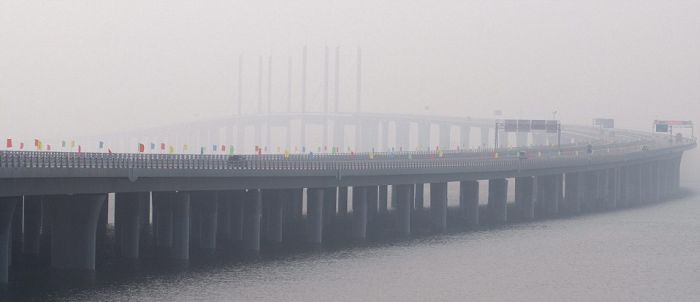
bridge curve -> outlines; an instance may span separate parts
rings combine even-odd
[[[342,153],[217,155],[43,152],[0,151],[0,234],[8,234],[0,248],[0,259],[6,258],[8,238],[20,235],[25,253],[39,253],[39,239],[50,220],[51,264],[54,268],[95,270],[95,239],[105,234],[107,193],[114,193],[116,238],[121,257],[140,258],[139,242],[145,226],[151,225],[158,257],[188,260],[190,248],[210,250],[233,245],[239,250],[259,252],[262,240],[280,244],[290,238],[320,245],[330,230],[345,226],[349,238],[364,240],[380,218],[391,221],[396,235],[407,236],[423,228],[443,233],[448,227],[448,182],[459,182],[459,206],[451,224],[472,226],[487,223],[502,223],[613,209],[660,201],[671,196],[679,189],[682,153],[696,146],[695,140],[618,129],[607,131],[585,126],[563,125],[562,132],[568,137],[561,146],[523,142],[502,148],[477,147],[408,151],[398,150]],[[494,120],[394,115],[391,122],[400,125],[396,140],[406,140],[405,123],[437,123],[446,127],[494,127]],[[355,122],[359,125],[386,122],[387,114],[339,114],[331,117],[338,124]],[[288,114],[288,119],[301,118],[308,124],[317,118],[325,124],[329,116],[298,115]],[[7,282],[7,263],[0,262],[0,282]],[[230,125],[230,118],[219,121],[209,121],[204,125]],[[420,215],[427,215],[428,226],[418,225]],[[418,127],[417,136],[424,141],[426,132]],[[488,194],[479,194],[480,188],[486,183]],[[440,134],[440,141],[449,141],[452,136]],[[18,217],[23,217],[20,227],[15,226]],[[425,184],[429,184],[429,199],[425,193]],[[482,206],[480,195],[489,197]],[[509,191],[514,191],[514,199],[509,200]]]

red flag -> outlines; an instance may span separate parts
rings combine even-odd
[[[165,150],[165,143],[161,143],[160,145],[160,149],[163,150]]]
[[[24,148],[24,144],[22,141],[20,144],[20,149],[23,149]]]
[[[145,151],[145,147],[144,144],[139,144],[139,152],[142,153]]]
[[[47,144],[47,151],[51,151],[51,145],[49,144]]]
[[[37,147],[39,146],[39,140],[35,138],[34,141],[34,146]]]
[[[225,145],[221,145],[221,151],[225,151]]]
[[[6,141],[6,146],[7,148],[11,148],[13,147],[12,140],[13,139],[9,138]]]

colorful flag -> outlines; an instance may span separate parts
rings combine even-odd
[[[155,143],[150,143],[150,150],[155,150]]]
[[[34,145],[35,147],[39,147],[39,142],[40,142],[39,140],[35,138],[34,141]]]
[[[139,143],[138,146],[138,151],[141,153],[145,152],[145,145],[141,143]]]
[[[169,154],[174,154],[175,152],[174,148],[171,144],[168,149],[169,149],[168,152],[169,150]]]
[[[51,145],[49,144],[48,143],[46,147],[47,151],[51,151]]]
[[[229,148],[229,154],[232,155],[234,154],[234,149],[233,145],[230,145]]]
[[[74,148],[76,145],[75,141],[73,140],[72,139],[70,146],[70,148]]]
[[[205,147],[201,147],[200,150],[200,155],[203,155],[205,150]]]
[[[160,149],[163,150],[165,150],[165,145],[166,147],[165,143],[161,143],[160,145]]]
[[[7,138],[6,143],[6,148],[11,148],[13,147],[12,140],[11,138]]]
[[[187,151],[188,150],[188,146],[189,145],[185,144],[183,146],[183,151]]]
[[[20,142],[20,149],[23,149],[24,147],[24,143],[22,142]]]
[[[213,152],[217,151],[217,145],[213,144],[215,145],[212,145],[212,151],[215,151]]]
[[[221,151],[224,152],[225,152],[226,148],[226,146],[225,145],[221,145]]]
[[[78,154],[82,153],[81,152],[81,145],[78,145]]]

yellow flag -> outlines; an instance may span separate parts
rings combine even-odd
[[[169,145],[169,154],[174,154],[175,151],[173,146],[171,145]]]
[[[187,151],[188,150],[188,146],[189,145],[185,144],[183,146],[183,151]]]

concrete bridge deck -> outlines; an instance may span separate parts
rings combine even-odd
[[[35,152],[0,151],[0,282],[8,282],[7,267],[12,264],[10,244],[22,255],[39,255],[48,241],[51,267],[64,270],[95,270],[95,239],[105,235],[107,193],[115,193],[115,225],[119,255],[131,259],[140,258],[144,230],[152,229],[157,258],[188,260],[190,249],[217,250],[225,246],[252,252],[261,250],[261,240],[282,244],[292,229],[302,232],[303,242],[322,245],[325,231],[338,223],[348,223],[351,240],[364,240],[373,229],[367,227],[381,217],[394,221],[396,233],[408,237],[416,227],[415,214],[429,213],[429,228],[438,233],[447,229],[447,182],[460,182],[459,220],[463,224],[506,223],[516,217],[523,220],[574,214],[593,209],[613,209],[663,200],[678,190],[682,153],[696,146],[696,141],[615,129],[614,135],[596,128],[566,125],[566,134],[573,138],[558,147],[533,143],[526,146],[492,149],[486,148],[451,150],[303,154],[226,155]],[[492,120],[405,116],[395,116],[398,122],[413,121],[488,127]],[[486,208],[479,207],[479,181],[488,181],[488,200]],[[508,206],[507,191],[512,181],[516,184],[514,205]],[[424,189],[428,182],[430,193],[426,210]],[[363,119],[386,118],[382,115],[363,114]],[[520,151],[526,151],[526,157],[518,157]],[[408,141],[405,132],[400,140]],[[358,115],[347,115],[355,121]]]

